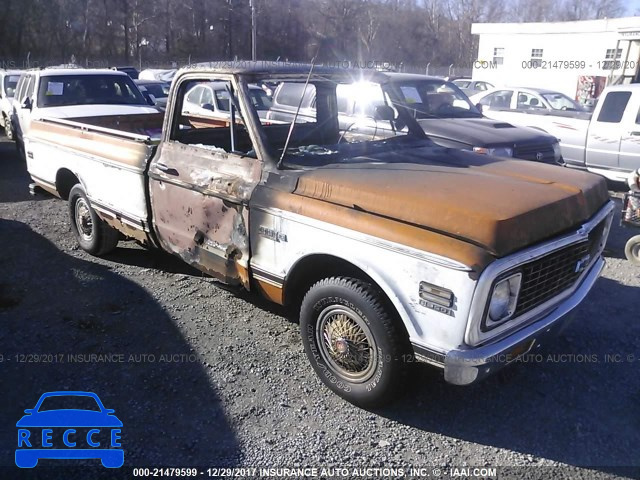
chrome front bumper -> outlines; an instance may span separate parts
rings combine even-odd
[[[447,382],[458,385],[468,385],[476,382],[494,373],[515,360],[520,356],[534,351],[551,338],[555,337],[571,320],[573,316],[573,311],[585,298],[597,280],[605,264],[601,256],[593,265],[590,270],[574,293],[541,318],[525,327],[494,342],[475,348],[451,350],[446,354],[444,362],[444,377]]]

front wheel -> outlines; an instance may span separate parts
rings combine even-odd
[[[327,387],[351,403],[363,407],[380,406],[399,394],[404,386],[409,364],[413,358],[406,330],[387,310],[382,294],[371,284],[355,278],[335,277],[322,280],[311,287],[301,304],[300,323],[303,344],[307,355],[315,371]]]
[[[625,247],[625,255],[627,259],[636,265],[640,266],[640,235],[636,235],[628,240]]]
[[[119,238],[119,232],[100,219],[95,211],[92,207],[82,186],[77,184],[71,190],[69,196],[69,211],[72,229],[81,248],[92,255],[99,256],[107,254],[116,248]]]

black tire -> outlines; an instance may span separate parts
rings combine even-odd
[[[625,255],[627,259],[635,265],[640,266],[640,235],[636,235],[628,240],[625,246]]]
[[[92,255],[97,256],[101,256],[113,251],[116,247],[120,237],[119,232],[100,219],[91,205],[82,186],[78,184],[71,189],[69,196],[69,211],[72,229],[81,248]]]
[[[357,406],[368,408],[380,406],[390,401],[402,393],[413,357],[406,330],[387,309],[381,292],[369,283],[354,278],[332,277],[320,281],[311,287],[302,301],[300,315],[300,328],[305,351],[314,370],[326,386],[338,395]],[[355,348],[359,342],[361,347],[359,351]]]

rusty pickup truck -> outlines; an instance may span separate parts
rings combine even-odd
[[[173,254],[224,283],[254,291],[276,303],[289,306],[299,315],[301,337],[309,361],[324,385],[355,405],[370,406],[390,401],[409,381],[412,363],[418,360],[442,369],[445,381],[463,386],[477,382],[525,354],[534,352],[566,324],[595,283],[604,265],[602,255],[614,213],[604,179],[590,173],[442,147],[432,142],[380,73],[291,65],[273,67],[258,63],[228,65],[202,65],[180,71],[173,83],[165,116],[136,115],[36,120],[25,140],[28,169],[36,185],[68,201],[72,229],[81,248],[94,255],[106,255],[125,237]],[[356,82],[382,88],[386,104],[378,105],[369,116],[381,125],[380,131],[357,136],[339,129],[337,86]],[[259,116],[249,85],[262,85],[266,89],[283,82],[296,83],[291,92],[300,105],[303,95],[314,95],[315,108],[281,122]],[[183,108],[186,102],[228,107],[229,117],[223,119]],[[225,82],[213,99],[195,85]]]

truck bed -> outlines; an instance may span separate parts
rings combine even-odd
[[[164,114],[157,113],[61,119],[46,118],[32,121],[30,131],[25,140],[28,170],[35,183],[54,194],[65,197],[65,179],[70,175],[75,176],[85,188],[94,208],[102,218],[134,238],[145,241],[148,231],[148,215],[146,202],[145,171],[160,139]]]

